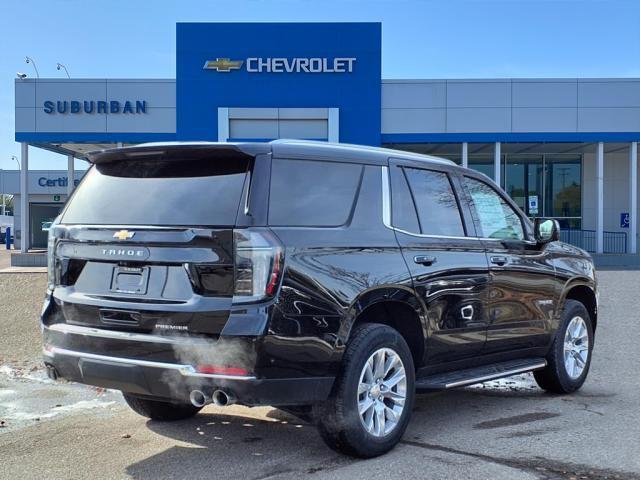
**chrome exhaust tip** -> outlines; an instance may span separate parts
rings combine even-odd
[[[212,399],[214,405],[221,407],[231,405],[235,403],[236,399],[234,395],[226,392],[222,390],[217,390],[213,392]]]
[[[205,406],[207,402],[207,399],[205,395],[202,391],[198,390],[195,390],[191,391],[189,396],[191,404],[195,407],[200,408]]]

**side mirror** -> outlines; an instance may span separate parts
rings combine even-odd
[[[553,219],[549,219],[535,218],[534,225],[534,234],[536,241],[540,244],[544,244],[559,240],[560,232],[560,227],[558,221]]]

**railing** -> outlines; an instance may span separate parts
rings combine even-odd
[[[592,253],[596,252],[596,232],[592,230],[565,229],[560,231],[560,237],[561,241],[574,245]],[[623,254],[627,252],[627,236],[626,232],[616,232],[604,231],[603,253],[608,253]]]

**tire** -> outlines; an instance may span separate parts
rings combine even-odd
[[[321,437],[330,448],[341,453],[362,458],[376,457],[389,451],[399,442],[409,422],[415,398],[415,373],[412,355],[406,342],[397,331],[385,325],[377,324],[363,324],[354,328],[344,354],[341,371],[336,380],[331,396],[326,402],[315,406],[314,415]],[[372,359],[379,359],[373,354],[381,354],[385,366],[395,358],[401,360],[383,376],[387,383],[380,384],[375,382],[381,370],[372,369],[365,374],[366,364]],[[360,378],[372,388],[359,393]],[[364,406],[370,404],[374,405],[367,409],[364,419],[359,413],[359,406]],[[404,367],[404,381],[394,384],[400,376]],[[404,405],[400,406],[402,394],[404,397]],[[371,429],[367,430],[366,421]]]
[[[563,309],[558,329],[547,357],[547,367],[534,372],[534,377],[538,385],[543,389],[552,393],[565,394],[573,392],[579,389],[585,381],[589,371],[594,341],[592,322],[590,315],[583,304],[575,300],[567,300]],[[588,344],[585,349],[584,341],[575,343],[578,346],[582,345],[581,350],[586,353],[586,359],[574,360],[575,365],[583,369],[579,372],[571,368],[571,363],[567,364],[565,360],[565,338],[571,325],[573,330],[575,325],[571,323],[577,318],[581,319],[586,330],[584,338],[588,339]],[[569,352],[568,357],[573,356]]]
[[[187,403],[162,401],[143,398],[122,392],[125,400],[131,409],[140,415],[158,421],[175,421],[189,418],[197,414],[202,409]]]

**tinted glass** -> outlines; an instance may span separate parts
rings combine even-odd
[[[468,158],[468,168],[478,171],[484,174],[490,178],[494,180],[495,170],[494,159],[493,154],[484,154],[480,153],[476,154],[472,153],[469,153]]]
[[[391,167],[390,171],[391,175],[392,217],[391,221],[393,226],[408,232],[417,233],[421,233],[415,206],[414,202],[409,189],[404,171],[401,167]]]
[[[404,169],[416,207],[422,234],[452,236],[464,236],[465,232],[456,199],[450,182],[446,174],[439,172],[410,168]]]
[[[344,225],[348,220],[353,208],[363,169],[362,165],[333,162],[273,159],[272,165],[269,210],[269,224],[276,226],[308,226],[331,227]]]
[[[179,161],[127,160],[95,165],[89,170],[76,190],[61,221],[68,224],[196,226],[221,226],[234,225],[248,164],[245,160],[200,159]]]
[[[546,168],[546,176],[545,215],[549,217],[581,217],[581,163],[582,158],[578,155],[560,155],[556,156],[550,155],[545,156]]]
[[[506,156],[503,182],[505,191],[524,212],[531,217],[543,216],[542,208],[543,166],[543,157],[540,155],[518,154],[510,154]]]
[[[491,187],[486,183],[465,177],[464,182],[475,207],[480,225],[480,236],[488,238],[522,240],[525,238],[520,217],[510,205]]]

